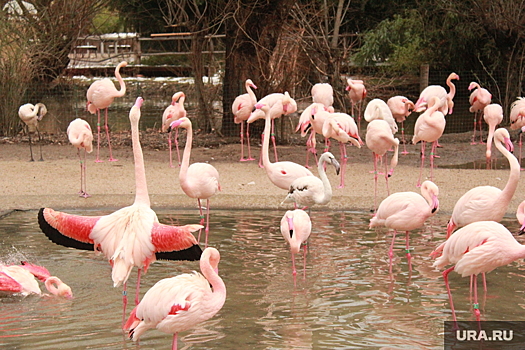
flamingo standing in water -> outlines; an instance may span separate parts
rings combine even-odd
[[[241,156],[240,161],[250,161],[255,159],[251,155],[249,132],[249,124],[246,125],[246,140],[248,152],[248,158],[244,158],[244,125],[245,121],[247,121],[251,114],[257,101],[256,96],[252,89],[257,89],[257,86],[253,83],[251,79],[246,79],[245,86],[247,93],[237,96],[234,101],[232,105],[232,112],[234,116],[234,122],[237,124],[241,124],[240,136],[241,146]]]
[[[497,125],[501,123],[503,119],[503,109],[501,105],[497,104],[489,104],[484,108],[483,113],[483,117],[485,121],[489,127],[487,139],[486,150],[486,164],[488,170],[491,166],[491,147],[495,130]]]
[[[180,186],[187,196],[197,199],[201,220],[201,226],[204,222],[204,216],[202,211],[201,200],[206,199],[206,215],[205,238],[205,247],[208,247],[209,220],[210,198],[220,190],[219,178],[219,174],[216,168],[207,163],[193,163],[190,167],[190,162],[193,134],[191,121],[186,117],[173,122],[170,126],[170,129],[177,128],[182,128],[186,129],[186,142],[179,174]],[[200,242],[200,233],[198,240]]]
[[[421,186],[421,195],[414,192],[400,192],[394,193],[383,200],[380,204],[374,216],[370,221],[369,228],[384,226],[393,230],[393,236],[389,251],[390,267],[390,274],[392,270],[393,249],[396,236],[398,230],[403,230],[406,234],[406,253],[409,265],[411,271],[411,256],[409,246],[409,231],[421,228],[427,219],[435,215],[439,209],[439,202],[438,200],[439,190],[437,185],[430,181],[424,181]]]
[[[311,221],[309,215],[301,209],[288,210],[283,216],[281,220],[280,229],[283,236],[290,246],[292,261],[292,272],[295,282],[295,277],[297,273],[295,265],[295,254],[298,254],[302,244],[303,246],[303,264],[304,278],[306,274],[306,259],[307,249],[306,242],[311,233]]]
[[[438,140],[442,135],[446,125],[446,121],[444,115],[440,110],[442,101],[436,95],[429,101],[429,107],[417,118],[414,128],[414,133],[412,143],[416,144],[421,141],[421,162],[419,178],[416,186],[419,187],[421,184],[421,180],[424,163],[426,142],[432,142],[432,146],[430,154],[430,180],[433,180],[433,173],[435,153]]]
[[[38,221],[41,229],[48,238],[56,244],[79,249],[101,251],[110,262],[112,266],[112,279],[115,287],[122,285],[124,289],[123,300],[123,318],[125,317],[127,301],[126,290],[126,283],[134,266],[138,267],[138,273],[135,303],[138,304],[140,288],[140,279],[142,270],[146,273],[149,265],[157,259],[176,260],[199,260],[202,251],[192,233],[203,227],[199,225],[172,226],[160,224],[156,214],[151,208],[146,179],[143,155],[139,137],[139,128],[140,110],[143,99],[138,97],[129,114],[131,125],[132,143],[135,168],[135,201],[131,206],[125,207],[105,216],[79,216],[56,211],[50,208],[41,208],[38,214]]]
[[[455,204],[451,218],[448,223],[447,228],[447,239],[455,229],[477,221],[489,220],[498,222],[501,221],[515,192],[518,185],[520,174],[520,167],[516,158],[511,152],[513,148],[508,131],[503,128],[498,128],[494,134],[494,142],[497,149],[508,159],[510,167],[509,179],[503,190],[492,186],[480,186],[472,188],[461,197]]]
[[[87,193],[86,180],[86,153],[91,153],[93,149],[92,145],[93,135],[89,123],[80,118],[77,118],[68,125],[67,132],[68,138],[72,145],[77,149],[80,165],[80,182],[81,184],[79,194],[80,197],[87,198],[91,196]],[[82,155],[80,154],[82,149]]]
[[[129,331],[129,338],[134,341],[138,340],[147,330],[154,327],[163,332],[173,334],[172,350],[177,350],[177,335],[214,316],[223,307],[226,297],[226,287],[218,272],[218,266],[220,259],[220,255],[217,249],[209,247],[203,251],[200,263],[201,274],[196,272],[182,274],[174,277],[162,279],[148,290],[140,302],[131,313],[123,329]]]
[[[262,148],[262,163],[268,177],[273,184],[282,189],[289,190],[290,186],[295,179],[305,176],[313,176],[312,172],[303,166],[293,162],[287,161],[283,161],[271,163],[269,159],[269,138],[264,136]],[[270,106],[266,104],[258,103],[255,105],[256,109],[252,114],[248,120],[248,124],[252,122],[252,118],[259,118],[258,114],[263,113],[265,117],[265,127],[263,132],[266,136],[270,133],[271,123]]]
[[[42,281],[50,294],[63,297],[70,299],[74,297],[70,287],[55,276],[51,276],[49,272],[45,267],[32,264],[23,261],[21,265],[0,265],[0,291],[25,296],[32,294],[42,295],[37,279]]]
[[[367,95],[367,91],[362,80],[356,80],[348,77],[346,91],[348,91],[351,104],[351,112],[352,116],[355,116],[354,110],[357,109],[358,117],[358,129],[361,130],[361,123],[360,125],[362,114],[362,106],[363,102]]]
[[[173,168],[172,159],[172,139],[171,130],[169,133],[168,131],[170,124],[174,121],[186,117],[186,111],[184,107],[185,96],[184,92],[176,92],[172,97],[172,102],[165,110],[162,117],[162,125],[161,132],[168,132],[168,140],[170,161],[169,166]],[[178,128],[175,134],[174,141],[176,148],[179,167],[181,162],[179,149],[178,136]]]
[[[453,266],[443,271],[443,275],[448,294],[454,322],[456,322],[456,316],[449,283],[448,278],[448,274],[454,270],[463,277],[470,276],[474,276],[474,304],[473,308],[477,320],[480,321],[480,314],[477,293],[477,289],[476,276],[481,273],[487,273],[497,268],[508,264],[516,260],[525,258],[525,246],[516,241],[511,232],[501,224],[493,221],[480,221],[471,223],[460,229],[444,242],[439,245],[432,255],[442,251],[442,255],[434,262],[433,266],[437,268],[442,268],[453,263]]]
[[[88,89],[86,94],[87,100],[87,110],[92,114],[97,113],[97,153],[95,162],[103,162],[99,159],[100,143],[100,110],[105,110],[105,129],[108,143],[110,158],[109,156],[109,161],[116,161],[119,159],[114,159],[112,155],[112,150],[110,140],[108,121],[108,109],[115,98],[124,96],[126,92],[126,86],[120,74],[120,69],[127,66],[127,62],[121,61],[115,69],[115,74],[120,86],[120,90],[117,90],[111,80],[107,78],[93,82]]]
[[[24,123],[27,129],[29,139],[30,153],[31,156],[30,161],[34,161],[32,149],[32,145],[31,134],[36,132],[38,136],[39,141],[40,155],[40,161],[43,161],[42,150],[42,141],[40,133],[38,128],[38,124],[47,113],[47,107],[42,103],[38,103],[35,105],[28,103],[19,107],[18,113],[20,118]]]
[[[402,154],[409,154],[406,150],[406,144],[407,142],[404,135],[404,122],[406,119],[412,112],[414,108],[414,103],[407,98],[403,96],[395,96],[387,99],[387,104],[390,109],[393,116],[397,123],[401,123],[401,131],[402,137],[401,141],[404,148]]]
[[[520,129],[519,136],[519,156],[518,158],[521,165],[522,153],[522,135],[525,130],[525,98],[519,96],[516,101],[511,104],[510,116],[510,120],[511,126],[509,127],[513,130]]]
[[[286,197],[281,204],[281,205],[286,202],[294,202],[296,206],[309,207],[313,205],[325,205],[332,199],[332,188],[329,180],[326,174],[325,169],[326,164],[330,164],[334,166],[337,175],[339,174],[340,168],[340,164],[335,158],[333,154],[329,152],[324,152],[319,159],[318,169],[319,177],[311,176],[307,176],[298,178],[291,183],[288,195]]]
[[[482,138],[482,117],[483,111],[486,106],[491,103],[492,96],[488,90],[484,88],[481,88],[477,82],[471,82],[467,90],[472,91],[472,92],[469,98],[469,102],[471,106],[468,110],[472,113],[474,113],[474,129],[471,144],[476,144],[475,140],[476,134],[476,128],[479,128],[480,143],[483,143]]]

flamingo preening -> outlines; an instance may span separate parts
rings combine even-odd
[[[168,166],[173,167],[172,160],[172,138],[171,131],[167,132],[170,126],[173,121],[183,118],[187,115],[185,108],[184,109],[185,93],[183,92],[176,92],[172,97],[172,103],[164,110],[162,118],[162,126],[161,131],[168,133],[168,141],[170,162]],[[174,140],[175,145],[178,159],[178,164],[180,167],[181,161],[179,149],[178,134],[178,128],[175,133]]]
[[[32,145],[31,134],[36,132],[38,136],[40,152],[40,157],[39,161],[43,161],[42,150],[42,140],[38,126],[38,124],[47,113],[47,107],[42,103],[38,103],[35,105],[28,103],[19,107],[18,113],[20,118],[24,123],[26,127],[29,139],[30,153],[31,156],[30,161],[34,161],[32,149]]]
[[[77,153],[79,158],[81,174],[80,179],[80,187],[79,196],[86,198],[91,196],[87,193],[86,184],[86,153],[91,153],[93,149],[92,145],[93,135],[89,123],[80,118],[77,118],[68,125],[67,132],[68,138],[71,144],[77,149]]]
[[[486,89],[481,87],[477,82],[471,82],[468,88],[469,91],[472,91],[469,100],[470,106],[469,111],[474,114],[474,129],[471,144],[476,144],[475,140],[476,134],[476,129],[479,128],[480,143],[483,143],[482,138],[482,119],[483,111],[486,106],[491,103],[492,96],[490,92]]]
[[[414,103],[407,98],[403,96],[395,96],[387,99],[387,104],[391,111],[392,115],[396,121],[396,122],[401,124],[401,135],[402,133],[401,143],[403,143],[403,150],[400,154],[408,154],[406,147],[407,140],[405,139],[404,132],[404,122],[406,119],[412,112],[414,108]]]
[[[256,96],[252,89],[257,89],[257,87],[250,78],[245,81],[245,86],[247,93],[237,96],[234,101],[232,105],[232,112],[234,116],[234,122],[237,124],[241,124],[240,134],[241,148],[241,156],[240,161],[250,161],[255,159],[251,155],[250,143],[249,128],[249,124],[246,125],[246,140],[248,152],[248,158],[244,158],[244,125],[250,116],[252,112],[257,101]]]
[[[489,127],[486,146],[486,165],[487,169],[491,169],[491,156],[492,154],[491,149],[494,133],[496,128],[503,120],[503,109],[501,105],[497,104],[489,104],[484,108],[483,113],[483,117],[485,121]]]

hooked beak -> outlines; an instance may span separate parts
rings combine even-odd
[[[177,127],[181,125],[179,124],[182,124],[182,120],[178,119],[180,120],[173,121],[170,125],[167,130],[167,133],[171,132],[172,129]]]
[[[432,208],[431,213],[434,214],[439,210],[439,201],[437,197],[437,196],[434,195],[432,198]]]

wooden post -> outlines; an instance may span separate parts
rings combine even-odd
[[[429,65],[427,64],[422,64],[420,67],[420,91],[421,91],[429,85]]]
[[[136,37],[132,38],[133,46],[133,50],[134,62],[136,65],[140,65],[141,63],[141,49],[140,38],[138,34]]]

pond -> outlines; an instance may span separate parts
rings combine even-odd
[[[301,257],[296,257],[298,272],[295,284],[292,276],[290,252],[278,228],[283,211],[216,211],[211,214],[210,244],[221,251],[219,273],[227,286],[227,298],[224,306],[216,316],[179,336],[179,349],[253,349],[441,349],[443,345],[443,322],[452,320],[447,295],[441,272],[432,268],[429,254],[443,239],[448,216],[440,214],[431,219],[423,230],[412,232],[410,244],[413,249],[412,270],[410,274],[404,252],[404,238],[396,239],[393,273],[389,274],[387,253],[391,236],[386,230],[368,230],[369,212],[335,212],[312,210],[313,231],[310,237],[304,278]],[[73,289],[74,299],[68,300],[57,297],[25,297],[5,296],[1,298],[0,349],[170,349],[172,336],[153,329],[146,332],[138,343],[131,342],[120,329],[122,316],[121,288],[112,288],[110,265],[103,257],[92,252],[61,247],[50,242],[37,226],[37,211],[18,211],[0,219],[0,243],[3,263],[14,263],[25,260],[45,266]],[[481,292],[482,320],[521,320],[525,312],[525,267],[522,260],[488,273],[488,296]],[[142,279],[141,296],[160,279],[199,269],[197,262],[160,261],[153,264]],[[474,320],[469,299],[469,280],[451,272],[450,279],[459,320]],[[158,210],[159,220],[163,223],[180,225],[198,222],[198,211]],[[518,232],[519,225],[514,217],[506,217],[503,222],[512,232]],[[76,215],[104,215],[112,211],[67,211]],[[129,286],[136,284],[136,268],[129,279]]]

